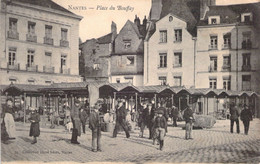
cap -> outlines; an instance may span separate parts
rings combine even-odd
[[[80,102],[77,98],[76,100],[75,98],[74,103],[80,103]]]

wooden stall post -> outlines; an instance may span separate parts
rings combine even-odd
[[[139,111],[138,110],[138,95],[139,94],[135,93],[135,101],[136,99],[135,104],[135,109],[136,111],[135,112]]]
[[[113,110],[117,109],[115,107],[116,96],[116,92],[114,92],[114,97]]]
[[[155,103],[155,108],[157,108],[157,94],[154,95]]]
[[[172,107],[174,103],[174,95],[173,93],[171,98],[172,100]]]
[[[179,102],[179,111],[181,111],[181,97],[178,98]]]
[[[24,123],[25,125],[26,115],[26,93],[24,93]]]

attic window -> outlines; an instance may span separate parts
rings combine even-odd
[[[220,17],[218,16],[212,16],[208,18],[208,24],[220,24]]]
[[[172,16],[169,16],[169,22],[172,22],[173,18]]]
[[[241,22],[243,22],[248,23],[252,21],[252,13],[244,13],[242,14],[241,15]]]
[[[93,66],[94,70],[99,70],[100,67],[98,63],[94,63]]]
[[[124,40],[124,48],[127,49],[131,47],[131,40]]]

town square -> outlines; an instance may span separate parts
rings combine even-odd
[[[81,1],[71,0],[1,0],[0,17],[0,38],[2,42],[0,46],[0,86],[1,140],[1,162],[62,162],[90,163],[95,162],[144,163],[260,163],[260,62],[260,2],[256,0],[241,1],[205,0],[105,0],[99,1],[85,0]]]

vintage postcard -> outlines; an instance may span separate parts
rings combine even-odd
[[[57,0],[0,0],[0,92],[1,134],[1,163],[260,163],[260,128],[260,8],[260,0]]]

